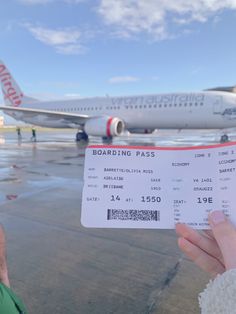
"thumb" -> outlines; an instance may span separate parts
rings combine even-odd
[[[234,226],[221,211],[215,211],[209,214],[209,223],[211,227],[212,231],[221,251],[224,259],[224,262],[226,270],[233,269],[231,268],[236,268],[236,229]]]

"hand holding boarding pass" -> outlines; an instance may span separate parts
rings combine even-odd
[[[81,222],[85,227],[116,228],[144,228],[173,229],[178,222],[185,223],[194,229],[209,229],[208,214],[214,210],[222,210],[236,225],[236,195],[235,191],[236,181],[236,143],[231,143],[194,147],[157,147],[113,146],[89,146],[86,150]]]

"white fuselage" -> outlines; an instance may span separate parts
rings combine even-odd
[[[161,128],[171,129],[216,128],[225,128],[236,127],[236,94],[216,91],[208,91],[196,93],[183,93],[161,94],[131,96],[86,98],[74,100],[39,102],[20,106],[24,108],[41,109],[66,113],[86,115],[90,117],[108,116],[117,117],[123,120],[127,130],[143,129],[149,129],[151,130]],[[58,121],[40,118],[40,114],[38,117],[27,118],[27,122],[22,116],[22,120],[29,123],[49,127],[63,127],[63,121]]]

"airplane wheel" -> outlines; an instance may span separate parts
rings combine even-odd
[[[102,138],[103,143],[104,142],[108,142],[108,143],[112,142],[113,137],[112,136],[108,137],[109,136],[105,136],[103,137]]]
[[[88,135],[84,132],[80,132],[82,131],[78,132],[77,131],[76,138],[77,143],[78,142],[82,140],[84,141],[88,141]]]
[[[226,134],[225,134],[221,136],[220,142],[223,143],[230,141],[229,140],[229,136]]]

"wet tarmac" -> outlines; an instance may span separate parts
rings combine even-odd
[[[19,143],[14,132],[0,132],[0,220],[6,231],[10,277],[13,289],[22,297],[30,313],[39,314],[94,314],[118,314],[177,313],[181,314],[199,313],[197,296],[209,278],[183,256],[177,247],[175,232],[168,230],[135,230],[87,229],[81,226],[80,219],[81,197],[83,182],[83,169],[85,144],[76,144],[74,140],[74,131],[38,131],[38,142],[33,144],[30,140],[30,133],[23,132],[23,139]],[[200,137],[198,132],[172,133],[163,131],[151,136],[126,136],[114,140],[114,144],[151,145],[194,145],[214,143],[219,140],[220,132],[203,132]],[[91,143],[101,143],[100,139],[92,138]]]

